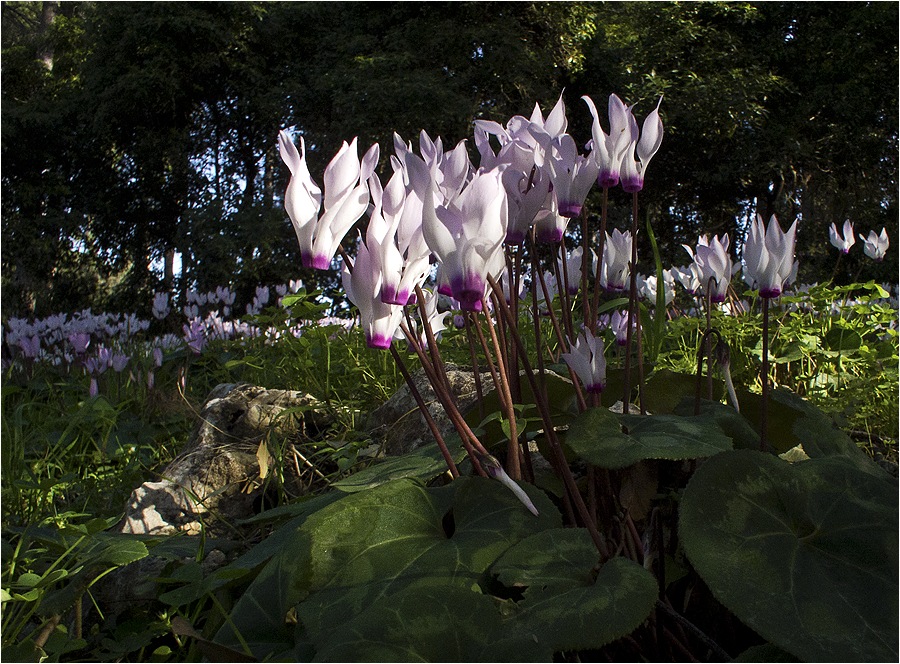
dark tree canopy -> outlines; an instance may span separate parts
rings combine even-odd
[[[342,141],[358,136],[363,148],[376,140],[388,155],[394,132],[415,143],[422,128],[450,145],[470,137],[474,117],[506,121],[512,114],[529,114],[536,101],[547,111],[564,89],[572,133],[580,142],[589,139],[590,117],[580,97],[589,93],[601,109],[614,91],[644,117],[663,94],[664,142],[649,171],[642,205],[651,216],[668,264],[687,262],[680,243],[693,243],[700,232],[729,232],[735,239],[751,213],[802,219],[798,245],[803,280],[829,279],[835,252],[827,243],[827,227],[850,218],[862,233],[885,226],[897,237],[897,3],[473,3],[135,3],[3,2],[2,7],[2,278],[5,316],[70,311],[83,307],[148,308],[153,290],[230,285],[246,296],[259,283],[282,283],[294,277],[329,288],[335,285],[303,267],[281,201],[287,175],[275,148],[278,129],[294,125],[306,138],[311,169],[317,180]],[[895,250],[880,267],[853,253],[836,278],[896,275]],[[612,223],[627,216],[627,197],[614,192]]]

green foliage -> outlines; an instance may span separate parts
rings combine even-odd
[[[324,660],[435,660],[480,661],[510,657],[545,660],[558,650],[598,647],[634,629],[651,611],[657,590],[654,581],[642,568],[623,560],[608,562],[594,579],[592,569],[597,562],[596,550],[582,531],[561,531],[559,513],[537,489],[526,489],[542,514],[534,518],[499,483],[468,477],[441,489],[429,489],[408,480],[397,480],[344,497],[308,518],[244,593],[216,640],[235,648],[245,641],[256,656],[306,652]],[[524,593],[520,604],[491,594],[508,585]],[[297,628],[286,628],[284,618],[296,604]],[[547,620],[557,621],[558,628],[547,630]],[[548,569],[543,563],[551,559],[557,562]],[[588,622],[599,627],[584,630]]]
[[[60,517],[66,521],[65,525],[50,522],[25,528],[13,537],[3,539],[3,611],[4,657],[14,657],[19,661],[30,661],[39,657],[57,658],[86,647],[87,643],[80,633],[68,638],[65,629],[56,628],[56,639],[46,639],[41,645],[36,644],[37,633],[32,619],[38,617],[47,618],[64,612],[90,594],[90,588],[105,575],[118,568],[146,557],[149,552],[143,543],[126,536],[111,536],[103,532],[117,519],[94,518],[84,522],[82,514],[68,513]]]
[[[599,104],[612,91],[643,113],[662,94],[666,139],[643,197],[655,221],[664,262],[684,258],[679,246],[702,232],[729,232],[735,241],[752,210],[803,218],[797,246],[802,253],[801,278],[811,280],[833,271],[826,228],[849,217],[861,229],[891,227],[896,219],[897,139],[897,7],[889,3],[534,3],[445,3],[382,5],[365,12],[344,4],[259,2],[188,5],[7,2],[3,6],[3,284],[9,291],[3,314],[49,313],[88,306],[129,308],[137,298],[147,304],[154,287],[208,289],[228,282],[246,295],[254,286],[296,275],[334,295],[335,276],[300,268],[280,199],[286,176],[273,140],[278,127],[295,126],[306,137],[312,173],[320,173],[342,141],[358,135],[362,144],[378,141],[385,155],[394,131],[413,141],[424,126],[450,146],[470,135],[472,117],[501,121],[553,103],[563,89],[571,114],[588,117],[578,98],[587,93]],[[865,279],[896,272],[896,251],[878,266],[856,252],[834,270],[841,284],[861,270]],[[621,226],[631,199],[614,191],[611,224]],[[182,260],[181,284],[173,283],[176,252]],[[638,255],[651,255],[644,239]]]
[[[778,309],[772,311],[779,321],[778,333],[771,338],[769,351],[774,381],[831,413],[840,414],[840,423],[844,428],[892,438],[898,429],[897,359],[899,340],[893,325],[897,312],[882,299],[887,295],[877,283],[869,282],[852,286],[814,285],[805,292],[782,297]],[[761,359],[761,320],[755,303],[751,303],[750,313],[730,317],[717,310],[712,315],[713,326],[721,332],[731,350],[731,372],[736,385],[746,385],[757,393],[759,389],[758,371]],[[695,371],[700,325],[695,317],[678,317],[668,321],[666,340],[656,366],[687,374]],[[716,384],[716,396],[725,394],[720,382]],[[666,393],[667,377],[661,380],[660,391]]]
[[[680,534],[688,557],[718,599],[760,635],[804,661],[839,659],[850,661],[881,661],[897,659],[897,528],[896,485],[884,477],[861,472],[840,457],[824,457],[792,464],[755,451],[737,451],[714,456],[697,471],[685,490],[681,507]]]
[[[605,409],[591,409],[581,414],[572,424],[566,439],[567,445],[582,459],[598,467],[614,469],[623,468],[645,459],[657,459],[680,460],[707,457],[731,449],[731,439],[720,431],[713,419],[703,415],[692,417],[681,417],[666,415],[641,416],[637,415],[617,415]]]

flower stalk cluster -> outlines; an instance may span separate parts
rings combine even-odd
[[[733,277],[742,269],[744,281],[763,298],[763,395],[768,393],[768,307],[796,280],[796,220],[785,233],[774,216],[767,225],[758,216],[750,225],[740,262],[734,255],[730,236],[701,236],[695,246],[685,246],[692,263],[644,277],[638,274],[639,194],[647,183],[648,166],[662,145],[661,99],[639,125],[633,107],[611,94],[606,109],[607,128],[592,98],[583,98],[592,119],[591,139],[582,150],[570,133],[562,95],[546,116],[537,104],[529,117],[516,115],[504,123],[477,119],[472,136],[479,163],[472,162],[464,140],[451,148],[422,131],[417,147],[395,134],[384,185],[379,173],[379,146],[374,145],[359,159],[356,139],[343,145],[326,168],[321,189],[308,170],[302,133],[299,150],[286,130],[279,133],[279,150],[291,174],[284,203],[298,240],[304,267],[329,270],[336,253],[341,252],[343,284],[371,349],[390,350],[415,398],[454,478],[462,472],[430,415],[395,342],[402,339],[419,361],[440,403],[458,432],[474,472],[503,481],[531,511],[537,512],[517,482],[534,480],[530,451],[522,435],[519,415],[524,384],[530,388],[549,448],[551,466],[566,488],[564,505],[572,521],[586,526],[602,555],[609,555],[609,544],[597,528],[597,495],[587,505],[562,452],[547,399],[545,356],[564,363],[573,382],[580,411],[599,406],[607,384],[607,347],[618,348],[624,366],[623,413],[632,407],[632,367],[636,363],[638,405],[644,414],[642,298],[650,300],[661,322],[674,300],[676,281],[706,300],[707,323],[700,350],[707,359],[708,397],[712,399],[712,368],[716,363],[724,372],[731,402],[739,407],[730,375],[727,347],[712,326],[712,309],[734,305]],[[441,355],[440,337],[451,314],[455,328],[465,330],[480,403],[484,392],[480,370],[487,370],[500,404],[500,416],[508,441],[502,463],[492,456],[463,417],[449,384]],[[609,189],[619,186],[631,196],[631,229],[607,228]],[[585,201],[594,186],[601,190],[599,228],[594,228]],[[866,239],[866,253],[878,260],[887,248],[886,233]],[[841,238],[832,227],[831,242],[845,253],[855,241],[848,221]],[[580,217],[581,246],[567,246],[568,221]],[[620,307],[627,296],[628,305],[600,316],[603,298]],[[534,337],[526,342],[526,321],[533,325]],[[761,444],[766,445],[765,414]]]

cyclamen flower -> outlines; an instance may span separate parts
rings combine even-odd
[[[512,167],[505,168],[502,179],[507,194],[508,208],[508,226],[505,242],[511,246],[521,244],[543,210],[548,201],[552,199],[550,178],[544,171],[533,166],[533,160],[528,172]]]
[[[202,321],[198,318],[193,318],[188,326],[188,324],[183,325],[184,340],[190,350],[197,355],[201,354],[206,344],[206,336]]]
[[[114,353],[110,359],[110,365],[116,373],[121,373],[127,365],[131,357],[123,353]]]
[[[661,145],[663,134],[663,125],[659,116],[659,107],[662,100],[662,96],[656,107],[645,120],[638,140],[639,133],[636,121],[629,111],[629,126],[631,141],[622,163],[621,183],[624,190],[630,193],[635,193],[642,190],[647,167]],[[639,162],[635,160],[635,151],[638,157]]]
[[[154,317],[160,320],[164,319],[169,314],[170,310],[168,303],[168,294],[163,292],[155,292],[152,308],[152,313]]]
[[[85,353],[90,343],[91,339],[90,334],[82,332],[71,334],[68,339],[76,354],[80,355]]]
[[[37,334],[29,337],[23,337],[18,340],[18,344],[23,353],[26,358],[36,358],[40,352],[41,344],[41,339]]]
[[[623,313],[617,310],[613,314],[611,319],[610,326],[614,333],[616,338],[616,344],[623,347],[627,345],[627,337],[630,319],[630,315],[627,311]],[[635,327],[633,322],[630,327]]]
[[[482,467],[489,477],[497,480],[510,489],[520,502],[535,516],[539,516],[539,513],[530,498],[520,486],[511,478],[507,474],[497,459],[491,455],[487,454],[485,455],[479,455],[479,461]]]
[[[645,278],[643,275],[638,274],[636,278],[638,293],[655,306],[658,292],[657,276],[652,275]],[[674,290],[675,286],[675,279],[670,270],[664,270],[664,293],[665,303],[667,306],[674,301],[675,294]]]
[[[536,153],[536,165],[547,169],[553,186],[553,194],[557,202],[560,216],[570,218],[577,217],[580,213],[587,195],[597,176],[599,168],[595,159],[589,156],[580,155],[574,140],[570,135],[564,134],[553,140],[545,133],[533,131],[540,144],[542,150]]]
[[[558,203],[552,191],[546,196],[544,203],[535,216],[533,223],[536,241],[545,244],[555,244],[561,242],[570,219],[559,214]]]
[[[433,187],[428,187],[423,212],[423,231],[425,240],[442,265],[442,277],[448,282],[453,297],[459,301],[463,310],[480,311],[481,299],[486,295],[487,275],[498,276],[504,266],[502,244],[507,232],[508,210],[505,191],[502,185],[500,170],[476,173],[472,180],[453,202],[435,207],[433,197]]]
[[[840,250],[842,254],[848,254],[850,249],[856,241],[853,226],[848,219],[843,226],[843,236],[839,235],[835,223],[831,224],[829,231],[830,243],[836,248]]]
[[[599,186],[607,188],[616,186],[619,182],[622,163],[629,146],[631,135],[629,128],[629,110],[617,95],[613,94],[609,96],[608,109],[608,115],[610,122],[610,134],[606,134],[601,127],[598,113],[594,103],[589,96],[582,96],[593,117],[592,134],[592,154],[598,166],[598,172],[597,181]]]
[[[507,195],[508,209],[508,224],[506,242],[509,246],[523,243],[540,210],[546,205],[551,188],[549,173],[535,164],[538,143],[530,130],[532,126],[539,128],[552,138],[564,132],[567,124],[562,97],[545,122],[537,104],[530,120],[521,116],[512,117],[505,128],[493,121],[475,120],[475,145],[481,156],[481,169],[486,170],[504,167],[502,179]],[[490,143],[490,134],[497,138],[501,146],[499,152],[495,154]]]
[[[401,166],[394,174],[383,192],[376,177],[371,178],[371,191],[375,206],[368,226],[366,244],[378,266],[382,279],[381,300],[388,304],[404,305],[412,303],[416,286],[424,282],[430,269],[430,252],[425,242],[421,224],[422,202],[414,190],[407,191],[404,182],[408,171]],[[408,164],[418,164],[415,173],[409,176],[413,187],[423,191],[428,185],[428,176],[423,161],[414,155],[409,155]]]
[[[369,192],[366,182],[373,172],[379,156],[378,144],[374,144],[360,162],[358,155],[356,138],[349,144],[345,142],[326,168],[324,176],[324,194],[311,178],[305,159],[305,142],[301,135],[302,155],[297,149],[287,132],[283,130],[279,133],[279,152],[291,172],[291,177],[285,196],[285,207],[296,233],[304,266],[319,269],[328,269],[340,243],[346,233],[365,212],[369,203]],[[324,203],[324,212],[319,219],[319,207]]]
[[[579,246],[569,252],[569,257],[565,258],[567,282],[567,291],[569,295],[576,295],[581,285],[582,275],[582,265],[583,247]],[[562,260],[562,248],[560,248],[560,254],[557,260]]]
[[[627,280],[630,275],[630,265],[632,250],[632,237],[629,231],[624,232],[614,229],[612,235],[607,233],[603,253],[603,257],[600,269],[600,284],[609,292],[620,292],[625,290]]]
[[[689,294],[694,295],[701,289],[701,282],[702,272],[699,266],[694,262],[689,265],[678,267],[673,267],[671,271],[676,280],[682,285]]]
[[[794,260],[795,240],[797,225],[796,220],[787,232],[783,232],[774,214],[766,227],[758,214],[756,220],[751,223],[750,232],[744,246],[744,277],[750,288],[758,288],[761,297],[771,298],[780,296],[786,286],[791,283],[796,275],[797,264]]]
[[[885,228],[882,228],[880,235],[876,235],[874,231],[870,231],[868,238],[860,237],[864,242],[864,253],[871,258],[878,262],[882,261],[889,246],[889,239]]]
[[[561,354],[568,366],[576,373],[588,392],[595,393],[602,392],[606,385],[606,364],[602,339],[595,337],[590,331],[586,330],[577,338],[575,345],[570,352]]]
[[[360,320],[365,332],[367,345],[372,348],[385,350],[390,348],[393,337],[400,324],[403,311],[401,306],[383,302],[380,295],[383,280],[378,264],[364,243],[360,242],[356,258],[351,265],[343,265],[342,282],[348,298],[360,310]]]
[[[683,245],[688,252],[694,259],[694,263],[699,269],[700,284],[704,291],[710,287],[711,302],[720,303],[725,300],[728,286],[731,278],[736,271],[728,251],[730,241],[728,235],[724,234],[721,238],[714,235],[711,241],[704,235],[699,238],[695,254],[688,245]]]

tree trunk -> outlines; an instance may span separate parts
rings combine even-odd
[[[42,4],[42,9],[38,33],[39,34],[38,49],[35,57],[41,62],[47,71],[52,71],[53,67],[54,49],[48,33],[50,27],[53,23],[59,6],[59,2],[54,0],[45,0]]]
[[[164,260],[164,287],[167,293],[173,293],[174,283],[174,272],[175,248],[170,248],[165,251]]]

